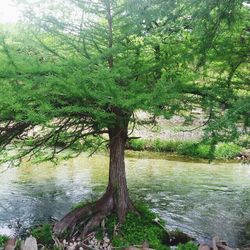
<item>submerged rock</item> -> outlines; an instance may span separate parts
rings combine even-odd
[[[179,231],[171,231],[173,232],[166,233],[163,240],[164,244],[171,246],[177,246],[179,244],[184,244],[191,241],[194,241],[195,239],[184,233]]]

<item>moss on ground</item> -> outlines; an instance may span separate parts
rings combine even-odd
[[[139,215],[135,213],[128,213],[124,224],[121,225],[117,235],[114,235],[114,226],[118,224],[117,216],[113,215],[109,217],[106,223],[107,229],[109,235],[112,239],[112,243],[115,248],[121,249],[133,245],[142,245],[146,240],[151,248],[159,250],[163,250],[170,249],[169,245],[165,243],[170,234],[165,230],[164,226],[164,222],[144,204],[140,204],[136,205]],[[180,250],[188,249],[193,250],[198,250],[196,243],[188,243],[186,248],[186,244],[178,245],[178,249],[180,246]],[[174,236],[178,237],[177,235]]]
[[[0,235],[0,247],[3,247],[8,240],[9,238],[8,237],[4,235]]]
[[[52,237],[52,226],[49,224],[44,224],[44,225],[37,227],[31,230],[31,235],[37,239],[37,242],[45,246],[50,246],[54,244],[54,241]]]

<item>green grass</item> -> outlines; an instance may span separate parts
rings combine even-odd
[[[156,218],[156,215],[152,212],[144,205],[138,205],[137,208],[141,215],[141,217],[134,213],[128,213],[124,224],[121,225],[119,234],[112,238],[112,243],[116,248],[121,249],[128,247],[132,245],[142,245],[144,241],[148,241],[150,246],[155,249],[162,250],[170,249],[170,248],[162,243],[164,235],[166,234],[165,230],[157,224],[152,221]],[[106,222],[107,230],[110,238],[113,234],[114,227],[118,222],[117,218],[115,215],[111,215]]]
[[[177,246],[177,250],[198,250],[198,248],[197,244],[196,244],[193,242],[189,242],[184,244],[180,244]]]
[[[128,148],[137,151],[143,151],[145,150],[157,152],[166,152],[177,153],[175,154],[198,158],[209,159],[211,158],[210,145],[202,143],[195,141],[184,141],[162,140],[158,139],[154,140],[134,139],[129,142]],[[242,146],[232,143],[219,143],[215,148],[214,157],[217,159],[233,159],[243,150]]]
[[[217,145],[215,151],[215,157],[218,159],[232,159],[236,157],[242,150],[242,147],[239,146],[235,144],[231,143],[225,144],[227,143],[221,143]]]
[[[3,247],[8,240],[9,238],[8,237],[4,235],[0,235],[0,247]]]
[[[159,218],[159,223],[163,226],[161,226],[154,221],[159,216],[152,212],[145,204],[139,204],[135,206],[139,212],[140,216],[134,213],[129,213],[126,217],[125,223],[121,225],[119,234],[112,238],[112,245],[118,249],[123,249],[129,246],[142,245],[146,240],[151,248],[159,250],[163,250],[170,249],[168,245],[164,243],[169,236],[169,234],[164,228],[164,222]],[[118,224],[117,216],[113,215],[108,218],[106,224],[108,233],[111,238],[113,235],[114,226]],[[196,244],[190,242],[185,244],[179,244],[177,248],[180,250],[197,250],[198,248]]]
[[[44,245],[48,247],[48,246],[52,246],[54,244],[54,240],[52,238],[52,226],[49,224],[45,224],[41,226],[33,229],[31,231],[32,236],[36,238],[38,242],[39,243]]]
[[[129,148],[137,151],[141,151],[146,150],[158,152],[175,152],[177,148],[181,143],[180,141],[168,140],[170,141],[157,139],[155,140],[150,140],[138,139],[134,139],[129,142]]]

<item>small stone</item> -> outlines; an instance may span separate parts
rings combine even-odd
[[[84,250],[83,247],[80,247],[79,250]]]
[[[109,238],[105,236],[103,239],[104,242],[109,243],[110,241],[110,239]]]

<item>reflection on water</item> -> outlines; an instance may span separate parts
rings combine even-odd
[[[193,162],[172,158],[163,154],[136,154],[130,152],[126,160],[128,183],[131,195],[134,199],[147,201],[154,210],[158,212],[165,220],[168,228],[178,228],[202,240],[217,235],[230,242],[233,246],[248,243],[250,239],[248,229],[250,221],[250,166],[234,163],[218,163],[208,164],[204,162]],[[49,164],[35,165],[28,163],[19,168],[10,169],[0,175],[0,233],[12,234],[20,228],[26,228],[32,225],[48,221],[52,218],[60,218],[71,208],[73,204],[82,200],[94,200],[104,191],[107,183],[108,169],[108,157],[104,155],[97,155],[91,158],[84,154],[77,158],[64,162],[57,166]]]

